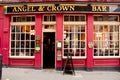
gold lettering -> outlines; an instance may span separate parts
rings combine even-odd
[[[107,11],[107,7],[105,6],[95,6],[93,4],[92,8],[92,11]]]
[[[17,11],[19,12],[23,11],[23,9],[20,5],[18,8],[17,6]]]
[[[51,9],[52,11],[51,6],[47,6],[47,11],[51,11]]]
[[[107,7],[106,6],[102,6],[102,11],[107,11]]]
[[[57,11],[61,11],[62,10],[61,6],[58,6],[57,9]]]
[[[70,5],[72,6],[66,5],[56,6],[52,5],[54,6],[47,6],[47,11],[66,11],[71,10],[69,11],[74,11],[74,8],[75,6]]]
[[[56,11],[56,9],[57,11],[56,6],[52,6],[52,11]]]
[[[71,5],[73,4],[65,5],[56,5],[52,4],[54,5],[43,5],[37,6],[33,5],[35,6],[30,5],[20,6],[16,6],[12,7],[12,12],[29,12],[42,11],[40,12],[45,11],[75,11],[75,7],[78,5]],[[92,5],[92,11],[99,12],[101,12],[104,11],[102,12],[107,11],[107,6],[105,5]],[[36,10],[37,8],[35,7],[38,7],[38,10]],[[81,7],[81,6],[80,5],[80,7]]]
[[[70,11],[74,11],[75,6],[70,5],[72,6],[70,6]]]
[[[46,7],[42,6],[39,6],[38,11],[44,11],[44,8]]]
[[[64,11],[68,11],[68,6],[63,6],[65,5],[61,6],[63,10]]]
[[[32,11],[36,11],[34,7],[32,5]]]
[[[23,6],[22,9],[23,12],[26,12],[27,10],[27,6]]]
[[[35,11],[33,6],[28,6],[27,9],[27,11],[33,11],[31,12]]]
[[[15,8],[14,6],[12,12],[17,12],[16,6]]]
[[[31,11],[35,11],[34,7],[32,6],[17,6],[19,7],[14,7],[13,10],[13,12],[24,12],[29,11],[27,12]]]
[[[98,6],[97,12],[98,11],[102,11],[101,6]]]
[[[96,6],[92,6],[92,11],[96,11]]]

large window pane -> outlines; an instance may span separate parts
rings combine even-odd
[[[20,32],[14,31],[16,32],[12,32],[11,39],[11,47],[12,51],[14,50],[12,48],[14,48],[15,54],[14,52],[11,52],[11,56],[31,56],[32,54],[32,57],[34,52],[33,51],[35,47],[35,35],[33,34],[31,34],[30,29],[34,30],[36,29],[32,27],[36,27],[32,25],[26,25],[22,26],[24,25],[18,27],[18,26],[11,26],[11,28],[12,30],[12,27],[15,27],[17,29],[21,29]],[[32,53],[31,51],[32,48]],[[14,53],[15,55],[12,54]],[[14,34],[16,35],[13,35]]]
[[[34,56],[35,42],[35,25],[24,25],[24,22],[23,25],[11,25],[11,31],[10,29],[11,33],[11,56]],[[29,17],[31,16],[27,17],[29,16],[23,16],[25,17],[21,16],[23,17],[18,16],[20,17],[13,17],[14,21],[13,19],[13,22],[21,22],[25,21],[23,22],[30,21],[34,21],[35,17],[33,19],[33,16]]]
[[[87,21],[86,20],[85,15],[64,15],[64,33],[63,31],[64,35],[64,40],[63,38],[64,42],[63,40],[64,44],[64,57],[68,55],[66,54],[70,54],[73,56],[71,57],[78,58],[84,57],[85,59],[86,55],[86,47],[84,46],[86,46],[85,42],[86,38],[86,28],[85,24],[81,25],[81,23],[79,26],[79,23]],[[65,24],[70,22],[74,24],[67,24],[67,25]],[[73,23],[78,23],[78,25],[76,25]]]
[[[68,52],[69,53],[74,57],[85,57],[85,51],[86,53],[85,49],[86,51],[85,46],[86,46],[85,42],[86,38],[85,40],[86,36],[85,32],[86,34],[85,25],[84,26],[82,25],[65,25],[64,28],[64,56],[67,56]],[[69,30],[70,28],[70,32]],[[81,30],[83,31],[80,31]]]
[[[117,25],[95,25],[94,28],[94,56],[107,56],[105,57],[110,56],[119,56],[119,26]]]

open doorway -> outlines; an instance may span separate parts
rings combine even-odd
[[[55,68],[55,32],[44,32],[43,35],[43,67],[44,69],[49,68]]]

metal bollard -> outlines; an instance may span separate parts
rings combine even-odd
[[[0,80],[2,79],[2,54],[0,54]]]

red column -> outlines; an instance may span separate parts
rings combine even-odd
[[[0,54],[2,54],[2,39],[3,35],[2,37],[3,33],[3,27],[0,27]],[[2,13],[3,13],[3,8],[4,7],[0,6],[0,26],[3,26],[3,23],[4,21]]]
[[[88,44],[91,42],[93,42],[93,14],[88,14],[87,17],[87,47],[86,45],[87,49],[86,47],[87,51],[87,59],[86,64],[87,70],[91,70],[93,66],[93,47],[91,48],[89,48]]]
[[[3,57],[2,56],[3,63],[4,65],[8,65],[9,63],[9,48],[10,40],[9,42],[10,38],[10,20],[9,16],[5,15],[7,16],[3,15],[4,20],[1,22],[3,22],[3,26],[0,27],[3,27],[2,30],[1,42],[2,50],[2,55]]]
[[[63,37],[63,14],[57,14],[56,19],[56,41],[62,41]],[[57,68],[62,68],[62,60],[59,60],[58,62],[57,58],[58,52],[58,48],[56,51],[56,68],[59,69]],[[59,51],[61,51],[61,55],[62,55],[62,49]],[[62,57],[63,56],[61,56],[61,57]]]
[[[41,68],[42,66],[42,15],[36,15],[36,21],[35,28],[36,26],[35,31],[35,36],[39,36],[40,38],[40,52],[36,52],[35,55],[35,67],[37,68]]]

